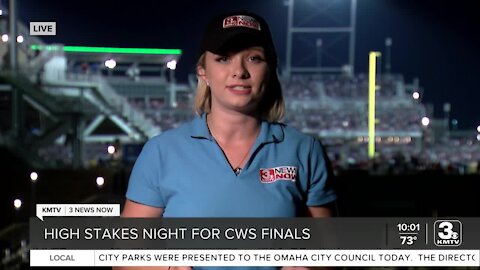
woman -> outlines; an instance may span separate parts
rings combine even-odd
[[[331,172],[328,168],[328,161],[319,141],[279,122],[284,112],[284,103],[280,84],[276,73],[277,65],[277,56],[268,25],[259,15],[248,12],[236,12],[216,16],[207,27],[201,44],[200,55],[197,65],[198,84],[195,102],[195,109],[199,117],[179,128],[167,131],[147,142],[132,171],[122,217],[295,217],[302,216],[325,217],[331,215],[331,204],[337,199],[331,183]]]

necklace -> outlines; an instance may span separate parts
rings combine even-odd
[[[210,131],[211,134],[214,139],[218,145],[221,149],[227,159],[227,160],[232,168],[232,169],[236,176],[238,176],[242,170],[241,166],[249,154],[250,150],[250,148],[248,149],[241,160],[238,164],[237,166],[233,166],[233,165],[228,159],[228,158],[225,153],[224,148],[222,145],[222,143],[217,139],[213,133],[213,132]]]
[[[235,166],[233,166],[233,165],[228,158],[225,152],[221,142],[217,139],[212,131],[208,122],[208,118],[207,117],[206,122],[208,130],[212,136],[215,141],[222,151],[225,157],[231,168],[237,177],[240,173],[241,173],[242,169],[241,165],[243,164],[250,152],[250,150],[253,145],[253,144],[248,147],[248,149],[244,155],[239,163]],[[257,130],[257,136],[258,134],[259,130],[258,132]]]

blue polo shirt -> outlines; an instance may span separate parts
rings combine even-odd
[[[151,206],[164,208],[164,217],[294,217],[303,215],[307,206],[320,206],[334,201],[336,197],[331,181],[331,171],[327,170],[325,153],[319,141],[283,124],[262,122],[260,132],[250,153],[250,157],[241,172],[237,175],[233,172],[222,150],[217,144],[208,130],[205,113],[203,115],[175,129],[169,130],[149,140],[145,145],[134,166],[130,178],[126,197],[132,201]]]

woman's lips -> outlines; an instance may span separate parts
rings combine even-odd
[[[228,85],[227,88],[229,90],[232,92],[240,94],[246,94],[251,92],[252,88],[251,86],[245,85]]]

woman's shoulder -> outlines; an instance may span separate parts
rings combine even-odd
[[[184,140],[185,138],[189,138],[195,134],[195,130],[197,130],[201,124],[202,118],[196,117],[191,120],[187,122],[179,123],[178,126],[165,130],[150,139],[149,139],[147,143],[155,143],[153,144],[170,142],[171,143],[178,141]]]
[[[281,128],[284,134],[285,139],[289,140],[290,141],[296,141],[310,143],[317,138],[310,134],[308,134],[291,125],[283,123],[279,123],[275,122],[277,123],[271,123],[271,125],[275,125]]]

